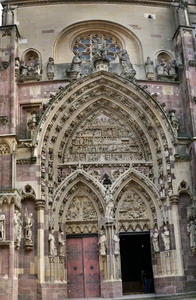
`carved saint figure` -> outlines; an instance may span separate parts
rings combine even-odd
[[[133,66],[131,62],[130,61],[128,52],[124,49],[118,54],[120,63],[123,69],[123,71],[121,75],[128,76],[131,78],[134,78],[135,74],[136,76],[136,72],[133,68]]]
[[[47,76],[50,81],[51,78],[51,81],[54,77],[54,59],[51,57],[50,56],[47,64]]]
[[[154,73],[154,64],[152,60],[151,60],[149,56],[148,55],[147,60],[145,64],[146,68],[146,72],[153,73]]]
[[[97,37],[96,42],[94,49],[95,53],[93,57],[95,59],[105,59],[107,55],[107,51],[106,42],[103,38],[99,37]]]
[[[70,68],[70,70],[68,71],[72,72],[76,72],[80,73],[81,69],[81,64],[83,60],[82,55],[81,53],[77,53],[73,58],[72,61]]]
[[[104,199],[106,204],[106,208],[105,215],[106,220],[113,220],[113,214],[114,204],[112,194],[109,188],[108,188],[105,193],[105,195]]]
[[[120,240],[117,234],[118,233],[114,233],[113,237],[114,245],[114,255],[119,255],[120,251],[119,246],[119,242]]]
[[[64,232],[59,232],[59,256],[64,256],[65,254],[64,249],[65,243],[64,236]]]
[[[165,250],[168,251],[166,250],[170,250],[170,233],[166,225],[165,227],[164,225],[163,229],[163,233],[161,234],[163,241]]]
[[[3,213],[1,209],[0,211],[0,241],[5,240],[5,215]]]
[[[99,252],[101,256],[105,256],[106,254],[106,236],[103,230],[100,231],[99,243],[98,241],[99,245]]]
[[[16,209],[14,216],[14,227],[15,243],[17,248],[21,247],[20,246],[22,234],[22,224],[21,213],[17,210]]]
[[[159,252],[160,251],[159,246],[159,233],[157,228],[154,228],[154,229],[151,233],[153,247],[155,252]]]
[[[190,246],[192,250],[193,248],[193,251],[196,247],[196,225],[194,221],[190,221],[190,222],[187,226],[187,230],[190,240]]]
[[[33,215],[32,213],[28,214],[27,208],[26,208],[24,216],[24,224],[25,222],[24,229],[24,236],[25,240],[30,241],[28,242],[32,242],[32,226],[33,222],[32,217],[33,219]]]
[[[167,61],[165,59],[161,58],[157,66],[157,71],[158,75],[168,75],[168,70]]]
[[[55,242],[54,230],[51,230],[49,234],[48,240],[49,242],[49,255],[51,256],[55,256],[57,253]]]

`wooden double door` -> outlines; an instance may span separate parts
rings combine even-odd
[[[97,236],[81,236],[79,237],[67,237],[67,274],[68,284],[67,288],[68,292],[68,298],[81,298],[100,297],[100,276],[99,261],[98,240]]]

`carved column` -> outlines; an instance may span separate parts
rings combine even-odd
[[[115,255],[115,248],[113,239],[114,235],[114,221],[112,220],[110,221],[106,221],[105,226],[106,235],[107,239],[107,258],[105,267],[107,267],[107,278],[101,284],[102,288],[101,289],[101,296],[105,298],[106,297],[110,298],[123,296],[122,295],[122,282],[118,275],[119,273],[119,253],[117,256],[117,252]]]
[[[37,200],[36,201],[37,219],[37,243],[38,247],[37,251],[38,255],[38,263],[37,261],[38,267],[38,279],[40,283],[43,283],[45,280],[45,266],[44,247],[44,214],[45,204],[45,200],[41,199]]]
[[[179,200],[179,196],[174,194],[172,195],[170,195],[170,202],[172,206],[172,221],[174,225],[174,230],[176,249],[176,265],[177,271],[179,276],[182,276],[184,273],[183,266],[181,248],[182,250],[181,244],[180,229],[179,218],[178,207],[177,205]]]

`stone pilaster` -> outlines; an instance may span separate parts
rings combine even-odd
[[[38,258],[38,277],[39,283],[43,283],[45,280],[45,267],[44,248],[44,214],[45,204],[45,200],[41,199],[37,199],[39,200],[36,200],[37,219],[37,244],[38,250],[37,248]]]

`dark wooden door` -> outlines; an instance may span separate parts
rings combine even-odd
[[[68,281],[68,298],[81,298],[100,297],[100,273],[99,269],[98,248],[98,244],[97,237],[93,236],[83,236],[85,237],[67,238],[67,269],[68,275],[67,273]]]

